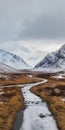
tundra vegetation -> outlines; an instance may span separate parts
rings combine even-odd
[[[20,84],[23,84],[36,82],[40,81],[42,81],[37,78],[32,77],[32,78],[26,74],[0,74],[0,130],[12,130],[14,122],[15,122],[17,112],[23,109],[25,106],[24,100],[21,89],[23,88],[20,87],[16,85]]]
[[[51,111],[53,115],[56,120],[58,127],[60,130],[65,130],[65,77],[60,79],[53,78],[53,75],[55,74],[39,74],[35,76],[41,78],[46,78],[48,81],[46,83],[36,86],[35,86],[32,88],[31,89],[32,92],[39,96],[44,100],[42,101],[46,101],[50,110]]]

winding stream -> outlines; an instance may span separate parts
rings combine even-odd
[[[51,113],[48,108],[47,104],[44,102],[42,102],[42,99],[30,92],[30,88],[34,86],[35,85],[41,84],[47,82],[47,80],[44,80],[44,81],[40,83],[36,83],[23,85],[23,89],[22,90],[26,106],[26,108],[23,112],[23,122],[21,126],[20,130],[58,130],[56,123]]]

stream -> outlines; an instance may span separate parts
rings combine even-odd
[[[26,108],[23,112],[23,120],[22,124],[20,128],[20,130],[58,130],[56,122],[48,108],[47,104],[44,102],[42,102],[42,99],[34,94],[30,92],[30,88],[36,85],[41,84],[47,82],[47,80],[44,80],[44,81],[40,83],[27,84],[21,85],[23,86],[22,90],[23,94],[26,107]]]

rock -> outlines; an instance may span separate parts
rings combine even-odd
[[[36,102],[36,104],[39,104],[39,102]]]
[[[46,117],[45,116],[45,114],[44,116],[41,112],[39,116],[42,118]]]

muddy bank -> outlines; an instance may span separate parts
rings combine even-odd
[[[11,130],[15,121],[16,118],[16,113],[17,115],[17,116],[21,115],[20,117],[23,117],[22,116],[22,114],[22,112],[17,112],[20,110],[24,108],[24,101],[23,96],[21,92],[21,88],[17,87],[16,86],[11,88],[10,86],[6,86],[8,87],[1,88],[0,91],[0,130]],[[17,118],[19,119],[19,121],[17,120],[17,121],[19,124],[19,126],[17,128],[20,126],[20,118]],[[22,118],[21,119],[22,122]]]
[[[19,130],[23,122],[23,110],[21,109],[18,113],[17,111],[16,117],[12,130]]]

